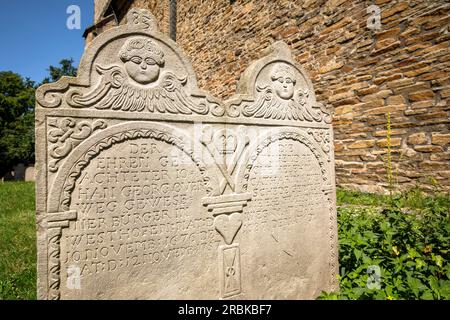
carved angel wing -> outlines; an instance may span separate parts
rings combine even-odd
[[[323,118],[324,113],[322,108],[319,106],[311,106],[307,103],[308,93],[306,90],[303,92],[298,92],[292,99],[284,100],[278,97],[270,86],[257,86],[257,91],[261,93],[253,104],[245,105],[242,110],[242,114],[247,117],[251,117],[282,120],[287,119],[287,120],[314,121],[320,122]]]
[[[263,118],[297,120],[304,120],[304,118],[301,106],[293,100],[280,100],[274,92],[272,88],[268,86],[262,87],[258,86],[256,91],[262,92],[257,99],[254,104],[244,106],[242,112],[244,116],[250,117]]]
[[[158,86],[151,88],[138,87],[130,83],[126,74],[121,67],[116,66],[105,68],[97,66],[97,71],[101,76],[101,80],[94,90],[84,95],[77,90],[69,91],[67,100],[69,104],[74,107],[86,107],[93,106],[97,109],[105,109],[140,112],[146,110],[153,112],[179,114],[204,114],[208,113],[208,105],[204,103],[200,103],[196,104],[185,92],[183,86],[186,84],[187,78],[180,78],[170,72],[164,73]]]

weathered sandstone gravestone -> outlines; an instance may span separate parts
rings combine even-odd
[[[222,102],[199,90],[191,64],[175,43],[157,30],[154,17],[144,10],[133,9],[128,13],[127,24],[105,31],[90,44],[81,60],[77,78],[64,77],[56,83],[43,85],[37,91],[36,127],[38,256],[38,298],[44,299],[308,299],[316,297],[323,290],[336,290],[337,256],[333,142],[330,112],[317,103],[311,82],[304,71],[296,65],[285,43],[275,43],[271,54],[253,63],[241,77],[238,94],[228,101]]]

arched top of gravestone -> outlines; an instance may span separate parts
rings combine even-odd
[[[45,108],[65,107],[70,108],[94,108],[100,110],[114,110],[179,114],[207,114],[220,115],[224,113],[219,102],[211,96],[198,90],[196,77],[190,62],[173,41],[158,31],[154,17],[147,10],[134,8],[128,12],[126,24],[108,30],[93,40],[84,53],[79,65],[77,77],[62,77],[58,82],[41,86],[37,91],[36,95],[38,104]]]
[[[252,63],[243,73],[238,84],[237,94],[226,102],[227,109],[230,115],[259,118],[282,120],[296,120],[310,122],[323,122],[327,124],[331,124],[331,111],[321,104],[317,103],[312,83],[308,75],[292,58],[291,52],[287,44],[281,41],[277,41],[272,46],[272,52],[264,57]]]
[[[147,10],[134,8],[128,12],[126,24],[108,30],[93,40],[86,50],[79,65],[77,77],[62,77],[58,82],[41,86],[36,90],[36,99],[38,107],[47,108],[87,109],[155,114],[168,114],[175,115],[175,120],[181,120],[190,115],[229,118],[250,119],[254,122],[269,121],[273,122],[292,121],[299,123],[314,123],[328,126],[331,122],[331,111],[317,102],[312,84],[306,72],[296,64],[287,45],[282,42],[273,43],[273,52],[250,65],[240,79],[237,94],[225,103],[198,89],[196,76],[191,64],[187,58],[172,40],[158,31],[154,17]]]

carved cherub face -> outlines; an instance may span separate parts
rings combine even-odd
[[[164,65],[164,54],[160,47],[156,43],[149,39],[145,38],[132,38],[123,45],[119,53],[120,59],[124,62],[125,68],[129,76],[135,81],[142,84],[148,84],[154,82],[158,79],[160,70]]]
[[[273,67],[271,74],[272,74],[271,78],[273,83],[274,90],[279,97],[284,100],[288,100],[292,98],[294,94],[294,87],[296,82],[294,72],[290,66],[284,65],[277,65]]]

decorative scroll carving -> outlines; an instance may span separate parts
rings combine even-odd
[[[328,130],[318,129],[308,129],[307,131],[315,140],[315,141],[319,143],[322,149],[322,150],[326,156],[329,163],[331,161],[330,154],[331,147],[330,146],[331,141],[330,136],[330,134]]]
[[[187,154],[197,166],[203,178],[206,189],[206,193],[210,195],[212,191],[211,181],[207,173],[205,165],[201,161],[195,154],[193,150],[188,146],[185,143],[181,138],[174,136],[167,132],[154,129],[142,129],[138,130],[131,130],[114,134],[99,141],[84,154],[81,159],[76,162],[68,175],[63,187],[62,197],[60,201],[60,205],[64,210],[68,210],[70,206],[71,194],[75,186],[76,181],[82,171],[90,162],[96,156],[102,151],[108,148],[114,144],[129,140],[144,138],[149,138],[165,142],[174,145]]]
[[[48,123],[53,129],[48,132],[49,150],[49,155],[51,159],[48,166],[50,172],[56,172],[59,166],[59,162],[64,158],[80,143],[89,136],[96,130],[106,128],[106,122],[103,120],[96,120],[92,122],[85,120],[77,122],[77,120],[70,118],[64,118],[58,121],[58,119],[52,118]]]
[[[62,102],[63,95],[61,92],[65,91],[70,85],[70,78],[65,76],[64,76],[56,82],[49,84],[45,84],[40,87],[36,90],[36,99],[42,107],[47,108],[56,108],[60,106]]]
[[[323,121],[327,124],[331,124],[332,120],[332,106],[330,105],[324,105],[319,103],[317,104],[321,111],[323,115]]]

